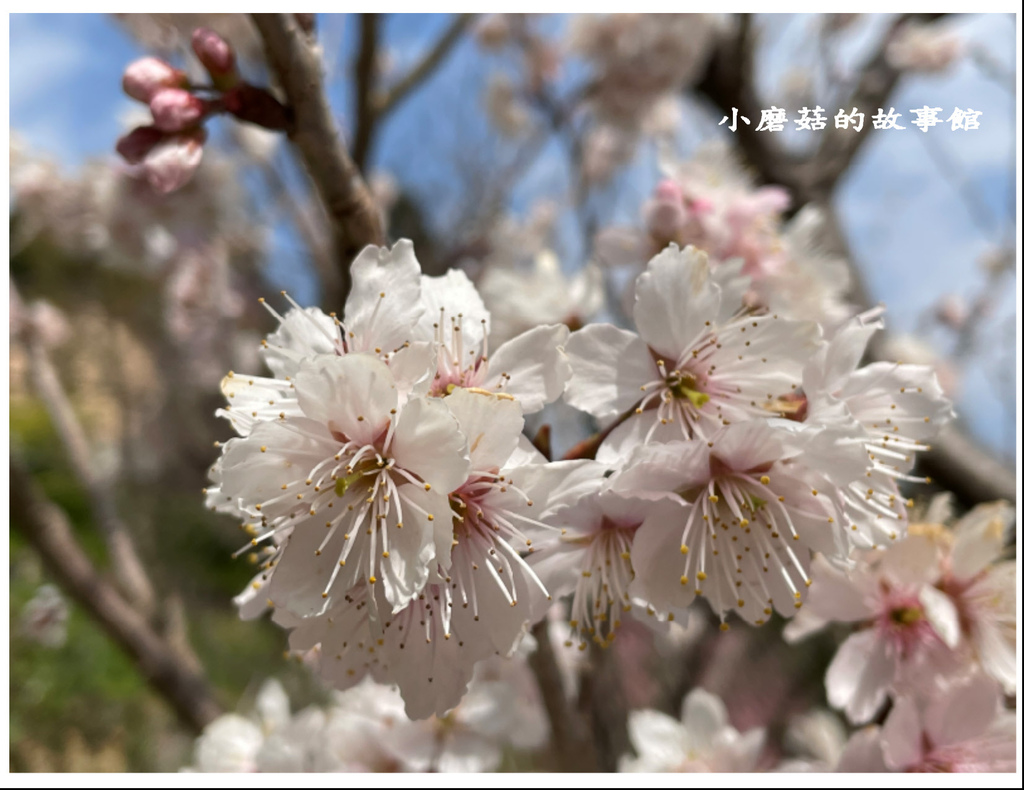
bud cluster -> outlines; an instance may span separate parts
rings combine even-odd
[[[246,83],[239,74],[235,53],[230,43],[212,30],[197,27],[192,36],[192,49],[210,79],[210,85],[193,85],[185,72],[157,58],[146,57],[129,64],[122,78],[123,91],[130,97],[148,105],[153,123],[137,127],[118,140],[116,150],[128,164],[138,166],[151,186],[160,193],[169,193],[181,188],[191,179],[202,158],[203,146],[206,140],[205,122],[217,113],[227,112],[241,120],[273,130],[285,130],[288,121],[286,108],[266,90]]]

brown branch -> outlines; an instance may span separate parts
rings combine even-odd
[[[65,513],[42,495],[34,481],[13,454],[10,459],[10,514],[12,527],[20,532],[37,551],[60,586],[100,624],[112,639],[134,659],[142,675],[169,702],[181,719],[199,731],[222,713],[207,680],[191,661],[155,632],[147,622],[93,566],[73,535]]]
[[[253,14],[252,18],[262,38],[268,61],[282,87],[294,116],[289,138],[298,150],[306,170],[312,179],[330,222],[336,264],[341,280],[339,292],[346,295],[351,285],[349,264],[366,245],[385,243],[380,213],[358,169],[346,151],[327,100],[322,77],[323,65],[313,41],[303,30],[292,14]]]
[[[569,704],[561,674],[550,639],[547,620],[542,620],[530,630],[538,645],[528,658],[529,664],[538,684],[551,727],[551,737],[560,772],[593,772],[598,770],[599,761],[595,746],[588,736],[589,729],[576,710]]]
[[[137,609],[147,617],[153,617],[156,609],[156,597],[148,576],[137,554],[128,529],[118,514],[115,493],[108,479],[99,473],[93,460],[87,438],[43,344],[31,326],[23,326],[18,335],[26,353],[34,389],[42,400],[66,453],[75,477],[87,492],[93,518],[105,542],[118,584]],[[21,298],[12,280],[10,284],[12,296],[21,305]]]
[[[378,15],[370,13],[360,14],[360,42],[355,64],[355,129],[352,147],[353,160],[359,168],[365,168],[374,138],[374,133],[378,118],[373,99],[377,72],[377,51],[379,34]]]

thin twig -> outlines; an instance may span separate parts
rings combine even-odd
[[[471,13],[463,13],[456,16],[426,55],[389,89],[377,97],[374,103],[375,114],[378,120],[387,115],[414,89],[425,80],[443,63],[476,15]]]
[[[298,150],[304,165],[315,185],[330,222],[336,263],[341,281],[339,292],[346,295],[351,283],[349,264],[365,245],[385,243],[385,238],[379,210],[362,176],[343,145],[325,92],[322,78],[323,63],[313,41],[302,29],[292,14],[253,14],[252,18],[263,40],[268,62],[278,78],[294,117],[289,137]]]
[[[96,620],[116,643],[131,655],[143,676],[170,703],[181,719],[196,730],[200,730],[220,715],[222,711],[206,678],[188,657],[180,655],[177,649],[158,634],[145,619],[93,566],[73,535],[65,513],[42,495],[34,481],[13,454],[10,459],[10,514],[12,527],[20,532],[38,552],[60,586]]]

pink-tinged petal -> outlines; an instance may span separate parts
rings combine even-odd
[[[481,386],[486,389],[512,394],[519,402],[524,413],[529,414],[540,410],[543,406],[556,400],[562,395],[571,374],[568,358],[564,348],[569,336],[568,326],[560,324],[536,327],[506,342],[491,355],[488,367],[488,378]]]
[[[565,399],[568,404],[592,415],[600,420],[618,416],[635,407],[645,394],[639,388],[661,376],[645,342],[637,335],[608,324],[591,324],[572,334],[567,341],[566,348],[573,374],[566,388]]]
[[[862,590],[852,581],[846,573],[817,556],[812,564],[810,575],[814,582],[812,587],[807,591],[804,609],[810,611],[813,615],[826,621],[853,622],[869,619],[873,613]],[[804,616],[802,611],[798,617]]]
[[[895,701],[882,729],[881,746],[886,765],[891,771],[902,771],[920,764],[924,758],[922,739],[923,732],[920,718],[916,704],[909,696],[898,696]]]
[[[456,388],[445,400],[445,404],[458,421],[458,425],[466,440],[473,471],[496,471],[502,469],[518,445],[524,424],[523,412],[518,402],[480,393],[470,392],[462,388]]]
[[[415,256],[412,243],[405,239],[397,241],[390,250],[384,247],[368,246],[357,256],[351,267],[353,285],[345,306],[345,326],[355,337],[350,339],[356,351],[375,353],[388,353],[396,350],[406,342],[415,339],[414,330],[424,311],[421,301],[421,281],[420,266]]]
[[[854,733],[851,737],[836,768],[836,772],[845,773],[864,773],[887,772],[881,745],[881,727],[872,725]]]
[[[927,619],[941,640],[950,648],[955,648],[959,643],[961,634],[959,614],[953,601],[946,595],[930,585],[923,585],[919,592],[919,597]]]
[[[907,585],[929,584],[937,579],[939,571],[938,547],[932,539],[919,535],[911,535],[888,547],[881,560],[881,568],[889,578]]]
[[[1006,531],[1013,523],[1015,515],[1013,507],[1005,502],[995,502],[976,506],[961,518],[955,529],[955,539],[951,552],[952,573],[955,577],[962,580],[971,579],[999,558],[1002,553],[1006,540]]]
[[[678,359],[717,317],[721,300],[721,289],[711,280],[707,254],[691,246],[681,251],[674,243],[649,262],[647,270],[637,278],[634,317],[640,335],[650,347],[674,361]]]
[[[675,502],[663,502],[656,505],[636,532],[630,554],[635,576],[629,587],[629,596],[643,600],[659,611],[663,612],[683,610],[692,603],[699,582],[695,577],[682,584],[681,576],[684,568],[684,558],[681,553],[682,535],[688,509]]]
[[[933,698],[924,713],[924,728],[933,746],[938,747],[960,743],[981,736],[996,718],[1001,702],[1001,690],[997,681],[977,672],[969,681],[952,684]]]
[[[845,710],[850,721],[855,724],[862,724],[872,719],[885,701],[895,670],[894,661],[887,655],[885,643],[872,628],[851,635],[840,647],[827,670],[825,681],[829,703],[832,707]]]
[[[424,482],[446,494],[456,490],[466,479],[471,466],[465,437],[459,429],[458,423],[441,399],[413,398],[408,402],[399,415],[389,450],[399,467],[416,474]]]
[[[353,441],[363,446],[373,444],[387,428],[397,404],[397,391],[393,376],[385,364],[373,356],[361,354],[350,354],[345,356],[324,355],[303,361],[295,378],[295,390],[301,408],[308,417],[325,425],[343,441]]]

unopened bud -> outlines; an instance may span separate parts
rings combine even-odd
[[[147,180],[155,191],[166,194],[181,188],[190,180],[201,162],[205,132],[201,129],[195,129],[183,133],[167,137],[159,144],[153,148],[142,164]]]
[[[152,113],[155,127],[163,132],[172,133],[179,132],[198,125],[202,118],[205,110],[205,104],[201,99],[188,91],[180,89],[164,89],[155,94],[150,101],[150,109]]]
[[[165,138],[165,134],[153,126],[143,126],[134,129],[119,139],[116,145],[116,151],[130,164],[138,164],[149,154],[151,150]]]
[[[187,85],[187,77],[184,72],[159,59],[151,57],[146,57],[135,61],[126,68],[122,80],[122,86],[125,93],[129,96],[139,101],[148,103],[157,92],[167,88],[180,88]]]
[[[677,183],[670,179],[663,179],[657,186],[654,193],[655,200],[662,202],[676,202],[682,205],[683,199],[683,194],[681,189]]]
[[[236,60],[232,47],[227,41],[215,32],[206,28],[197,28],[192,35],[192,48],[198,58],[213,80],[215,85],[222,90],[233,86],[237,83]]]

